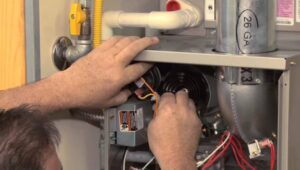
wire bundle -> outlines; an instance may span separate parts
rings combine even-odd
[[[248,161],[246,156],[243,151],[242,145],[238,138],[235,136],[230,134],[230,132],[226,131],[221,137],[221,139],[219,147],[217,147],[215,151],[211,152],[213,153],[207,157],[204,161],[200,161],[197,163],[197,167],[201,167],[203,164],[202,170],[206,170],[211,166],[221,157],[223,157],[227,150],[230,148],[232,149],[235,159],[237,163],[242,170],[247,170],[247,168],[252,170],[256,170]]]

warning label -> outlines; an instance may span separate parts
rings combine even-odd
[[[294,0],[278,0],[277,3],[277,25],[288,25],[292,26],[294,25],[295,15],[295,7]],[[296,0],[298,1],[300,0]]]

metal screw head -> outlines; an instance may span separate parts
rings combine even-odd
[[[261,80],[257,78],[256,80],[255,78],[255,82],[259,84],[261,83]]]
[[[290,62],[290,65],[296,65],[296,62],[292,62],[294,61]]]
[[[75,20],[75,14],[71,14],[71,19],[74,20]]]

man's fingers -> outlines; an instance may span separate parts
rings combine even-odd
[[[98,47],[97,46],[96,51],[100,51],[102,53],[109,49],[115,45],[122,39],[125,37],[120,36],[116,36],[114,37],[113,37],[104,42]]]
[[[159,40],[157,37],[151,37],[153,38],[147,37],[144,38],[142,38],[135,41],[127,47],[120,52],[117,56],[117,60],[118,58],[124,65],[128,65],[139,53],[148,47],[152,45],[158,44]]]
[[[194,112],[196,112],[196,107],[194,101],[191,99],[189,99],[188,105],[190,109]]]
[[[172,112],[173,108],[174,106],[175,108],[176,102],[175,95],[171,93],[164,93],[161,97],[159,103],[158,110],[159,110],[156,115],[157,117],[160,114],[167,114],[168,112]]]
[[[124,90],[123,90],[109,100],[108,105],[113,106],[119,105],[125,103],[128,99],[131,94],[131,91],[127,89],[126,89]]]
[[[124,37],[120,40],[113,46],[112,46],[109,50],[110,55],[115,56],[117,55],[127,47],[131,45],[129,44],[131,44],[138,40],[139,39],[140,39],[139,37],[131,36],[129,37]],[[107,51],[108,53],[108,50]]]
[[[138,63],[130,65],[129,66],[125,68],[124,84],[128,84],[132,82],[137,80],[139,78],[143,76],[153,65],[148,63]]]
[[[184,107],[188,106],[189,101],[189,97],[187,92],[185,90],[181,90],[177,92],[176,95],[176,104],[180,107]]]

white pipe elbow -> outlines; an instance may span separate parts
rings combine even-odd
[[[170,30],[186,28],[197,26],[199,23],[200,25],[201,17],[200,12],[197,14],[192,11],[188,9],[184,9],[186,10],[182,10],[170,12],[151,12],[149,15],[149,28],[156,29],[166,30]]]
[[[119,17],[122,12],[123,11],[108,11],[103,14],[102,25],[102,40],[106,40],[113,36],[113,28],[118,28],[122,27],[118,24]]]
[[[197,8],[193,7],[177,11],[169,12],[161,12],[139,13],[127,13],[120,11],[109,11],[104,14],[103,19],[103,40],[106,40],[112,36],[113,36],[113,28],[132,27],[142,27],[154,29],[166,30],[170,30],[194,27],[200,24],[203,18],[200,12]]]

